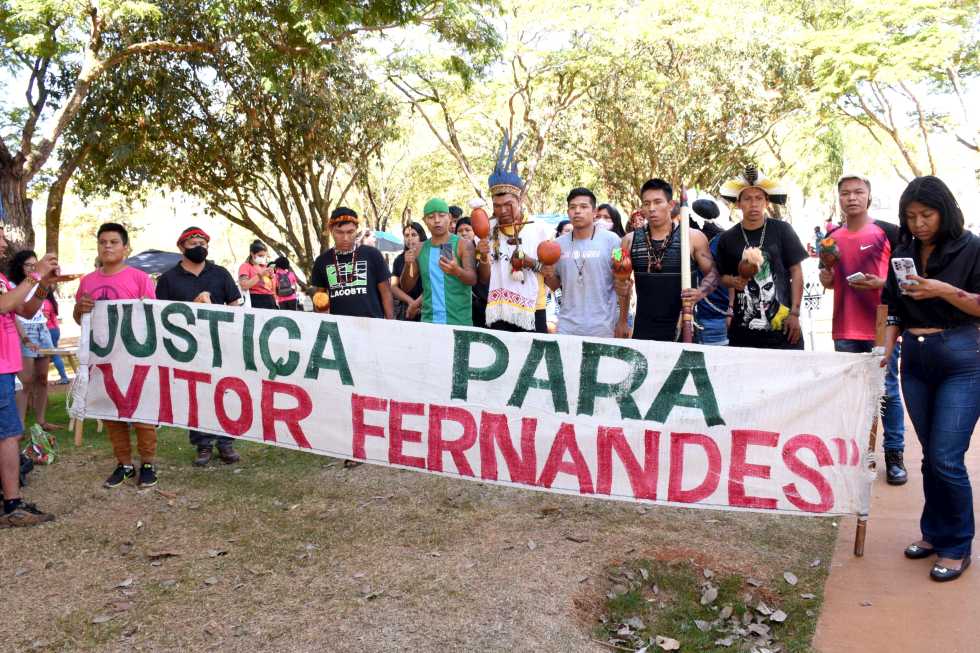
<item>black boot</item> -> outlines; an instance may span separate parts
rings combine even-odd
[[[902,485],[906,483],[908,479],[907,472],[904,463],[903,451],[885,451],[885,462],[887,483],[891,485]]]

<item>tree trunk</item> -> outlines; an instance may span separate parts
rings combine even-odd
[[[27,185],[20,173],[22,163],[15,158],[7,163],[0,163],[0,219],[3,225],[3,235],[8,244],[6,251],[0,254],[0,264],[5,268],[6,261],[16,252],[22,249],[33,249],[35,236],[31,218],[32,201],[27,196]]]
[[[45,238],[46,251],[58,255],[59,251],[59,236],[64,197],[70,179],[92,147],[86,143],[71,159],[64,162],[55,180],[49,190],[46,209]]]

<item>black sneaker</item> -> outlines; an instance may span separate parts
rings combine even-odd
[[[906,483],[908,479],[907,472],[904,463],[903,451],[885,451],[886,480],[889,485],[902,485]]]
[[[139,471],[139,478],[138,483],[141,488],[151,487],[157,484],[157,476],[153,465],[149,463],[143,463]]]
[[[3,514],[0,518],[0,528],[19,527],[28,527],[55,520],[54,515],[46,513],[38,509],[35,505],[29,503],[21,502],[11,512]]]
[[[207,466],[211,459],[213,454],[213,451],[211,447],[198,447],[197,452],[197,457],[193,462],[193,466],[203,467]]]
[[[112,474],[108,477],[104,483],[104,487],[109,488],[117,487],[127,480],[135,478],[135,468],[131,465],[127,465],[119,464]]]

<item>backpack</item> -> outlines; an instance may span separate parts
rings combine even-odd
[[[280,297],[287,297],[295,294],[295,289],[290,279],[288,271],[284,273],[277,273],[277,278],[276,295]]]

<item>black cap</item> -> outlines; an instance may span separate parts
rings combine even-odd
[[[700,199],[693,202],[692,209],[697,215],[706,220],[712,220],[718,218],[720,214],[720,211],[717,204],[713,201],[706,199]]]

